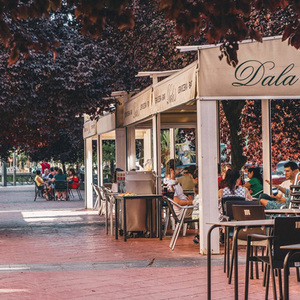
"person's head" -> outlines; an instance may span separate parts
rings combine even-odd
[[[198,169],[196,168],[193,174],[193,182],[195,185],[198,184]]]
[[[62,169],[58,168],[57,173],[58,175],[62,175]]]
[[[40,170],[36,170],[36,175],[40,176],[41,175],[41,171]]]
[[[49,173],[49,169],[46,168],[44,171],[44,175],[48,175]]]
[[[188,176],[190,173],[189,172],[189,168],[187,167],[185,167],[182,172],[182,173],[184,176]]]
[[[294,180],[296,175],[299,171],[299,168],[297,163],[292,161],[288,162],[284,165],[285,172],[285,176],[287,180],[291,180],[292,181]]]
[[[225,179],[226,174],[229,169],[231,169],[231,165],[229,164],[225,164],[221,166],[221,174],[223,179]]]
[[[58,166],[54,167],[54,172],[57,173],[58,173],[59,168],[57,167]]]
[[[166,169],[165,173],[166,175],[170,175],[171,178],[171,170],[173,170],[174,172],[175,168],[175,161],[174,159],[170,159],[167,163],[166,165]]]
[[[260,179],[259,180],[262,184],[263,182],[263,177],[262,179],[261,169],[259,167],[253,168],[255,167],[252,167],[248,169],[248,177],[249,179],[254,178]]]
[[[55,172],[54,173],[54,168],[52,166],[50,169],[50,173],[53,175]]]
[[[75,170],[74,168],[70,168],[68,171],[70,175],[75,176],[76,175]]]
[[[233,192],[239,184],[241,179],[240,172],[238,170],[234,169],[228,169],[225,176],[225,182],[227,187]]]

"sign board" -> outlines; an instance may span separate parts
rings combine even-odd
[[[152,105],[151,100],[152,90],[152,86],[150,86],[131,98],[125,103],[124,108],[124,126],[128,125],[141,120],[147,117],[152,114],[151,107]]]
[[[116,129],[116,117],[115,113],[111,113],[109,114],[104,116],[99,119],[97,123],[97,133],[98,135],[112,131]]]
[[[199,90],[201,99],[269,99],[300,98],[300,51],[288,45],[287,41],[283,42],[279,37],[274,39],[264,40],[263,43],[256,42],[246,43],[240,43],[238,53],[238,64],[235,68],[228,65],[225,58],[220,61],[218,58],[220,51],[219,47],[208,48],[200,50],[200,55]]]
[[[93,121],[90,120],[84,123],[83,132],[83,137],[84,139],[96,135],[97,131],[96,125],[96,121],[95,120]]]
[[[162,112],[167,110],[171,108],[187,102],[195,98],[196,94],[196,73],[197,61],[188,66],[177,73],[169,77],[155,85],[153,93],[153,99],[152,112],[153,114]]]

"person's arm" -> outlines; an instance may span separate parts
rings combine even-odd
[[[245,187],[245,198],[248,200],[252,201],[252,197],[249,190],[247,190],[249,189]]]
[[[41,184],[45,184],[45,183],[41,177],[37,177],[36,180],[37,181]]]
[[[174,196],[173,199],[173,201],[182,206],[191,205],[193,205],[193,201],[190,197],[190,195],[187,200],[181,200],[176,196]]]
[[[247,182],[242,186],[248,189],[249,191],[251,189],[251,185],[250,182]]]
[[[220,200],[223,196],[223,189],[219,189],[218,193],[218,197]]]

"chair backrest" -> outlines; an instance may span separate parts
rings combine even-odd
[[[275,238],[274,239],[274,260],[283,261],[288,250],[280,249],[280,246],[296,244],[300,244],[300,217],[276,217],[275,219],[274,234]],[[292,257],[292,261],[300,261],[300,254]]]
[[[232,212],[230,211],[230,207],[227,203],[227,207],[226,208],[226,203],[230,201],[232,202],[230,203],[236,203],[245,202],[246,199],[244,197],[236,196],[230,196],[228,197],[223,197],[221,200],[222,209],[223,215],[228,217],[229,220],[232,219]],[[228,206],[229,210],[227,212],[227,208]]]
[[[177,203],[176,203],[171,199],[165,196],[164,195],[163,199],[167,204],[168,207],[170,211],[170,213],[173,217],[176,223],[180,221],[179,220],[175,212],[173,207],[173,203],[177,205]]]
[[[56,181],[58,180],[54,181],[54,184],[55,190],[60,191],[67,191],[68,187],[68,182],[66,180],[62,181]]]
[[[246,201],[246,205],[232,205],[232,207],[233,219],[238,221],[241,220],[258,220],[265,219],[265,217],[264,206],[260,205],[257,205],[257,201],[256,203],[251,203],[255,201]]]
[[[232,207],[233,219],[239,221],[254,220],[258,220],[265,219],[265,217],[264,206],[260,205],[258,205],[258,201],[246,201],[241,205],[233,205]],[[246,241],[249,234],[255,234],[266,235],[266,230],[261,228],[249,228],[247,229],[239,232],[238,237],[238,239]]]

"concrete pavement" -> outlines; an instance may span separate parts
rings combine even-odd
[[[33,202],[34,186],[0,187],[0,299],[47,299],[51,300],[64,299],[178,299],[186,298],[197,299],[206,299],[206,257],[199,255],[199,247],[191,242],[195,231],[190,230],[187,237],[180,237],[174,251],[169,250],[170,237],[165,237],[162,242],[157,239],[133,238],[124,243],[122,239],[116,240],[112,236],[104,234],[104,216],[98,216],[96,211],[88,211],[84,209],[84,202],[76,198],[67,201],[46,201],[40,198]],[[233,299],[233,285],[228,285],[226,277],[223,272],[223,258],[220,254],[213,257],[212,280],[212,299]],[[264,290],[260,280],[250,280],[250,299],[264,299]],[[300,284],[296,282],[293,269],[290,282],[291,299],[299,299],[300,289]],[[240,298],[243,299],[244,266],[241,262],[240,272]],[[240,251],[242,261],[245,252]]]

